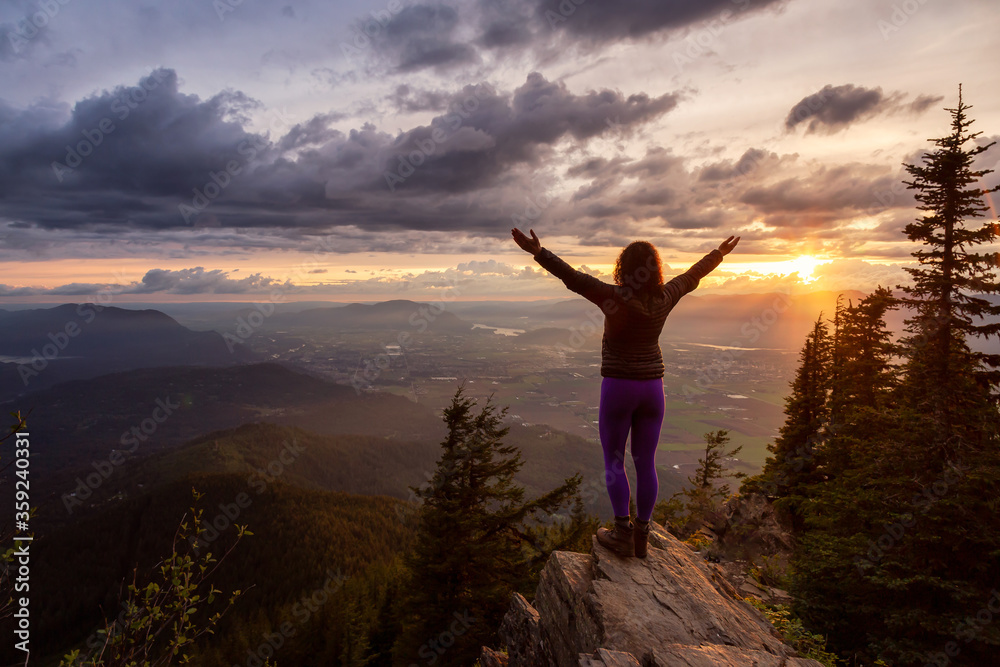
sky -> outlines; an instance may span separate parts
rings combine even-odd
[[[708,294],[783,290],[862,290],[905,283],[914,248],[901,230],[918,215],[902,164],[918,162],[933,138],[947,134],[960,83],[982,144],[1000,138],[1000,86],[995,73],[1000,17],[993,0],[634,0],[377,0],[370,2],[179,0],[170,3],[0,0],[0,302],[139,301],[463,299],[534,299],[566,296],[565,288],[512,242],[510,228],[534,229],[544,245],[576,267],[608,281],[620,248],[638,238],[658,246],[668,276],[680,273],[732,234],[742,242],[699,288]],[[980,155],[977,168],[1000,168],[1000,144]],[[998,174],[988,175],[983,187],[1000,183]]]

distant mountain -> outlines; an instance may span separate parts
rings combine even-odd
[[[442,309],[431,304],[402,300],[392,300],[370,305],[357,303],[340,306],[310,309],[297,313],[277,313],[269,318],[264,326],[271,329],[320,328],[341,331],[372,331],[401,330],[421,332],[425,330],[447,333],[463,333],[471,331],[472,325],[460,319],[446,308]]]
[[[61,384],[0,405],[0,411],[32,410],[28,421],[33,438],[45,443],[46,454],[33,462],[32,474],[44,475],[70,471],[95,461],[106,460],[112,450],[130,450],[138,456],[184,443],[208,432],[260,421],[301,426],[322,434],[361,433],[376,436],[439,439],[444,426],[433,410],[397,395],[378,393],[357,393],[353,388],[329,382],[280,365],[268,363],[219,368],[193,367],[140,369]]]
[[[566,302],[565,295],[555,299],[539,299],[527,301],[457,301],[449,304],[448,309],[461,318],[469,321],[499,326],[512,326],[519,319],[534,319],[534,314],[542,312],[557,303]]]
[[[231,352],[220,333],[191,331],[160,311],[152,310],[136,310],[85,303],[61,305],[53,308],[10,311],[0,311],[0,360],[7,362],[0,370],[0,400],[8,399],[28,391],[35,391],[68,380],[86,378],[128,369],[184,365],[197,366],[217,366],[243,363],[253,358],[239,345]]]

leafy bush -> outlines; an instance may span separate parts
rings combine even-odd
[[[245,526],[238,526],[238,539],[217,559],[208,550],[201,554],[190,538],[197,538],[203,529],[202,510],[192,507],[190,521],[184,516],[175,532],[171,553],[159,564],[153,580],[143,586],[139,585],[136,570],[122,602],[123,614],[121,618],[108,621],[97,634],[101,644],[95,655],[81,656],[79,648],[66,654],[60,663],[60,667],[152,667],[190,661],[189,651],[197,638],[213,633],[214,627],[242,594],[241,589],[231,593],[226,606],[203,621],[197,619],[196,614],[201,607],[212,605],[221,591],[206,582],[244,536],[253,535]],[[193,490],[195,506],[203,495]]]
[[[823,635],[809,632],[803,625],[800,619],[792,615],[791,610],[785,605],[769,605],[763,601],[753,597],[744,598],[744,601],[762,612],[780,634],[784,642],[792,647],[802,657],[812,659],[821,663],[826,667],[839,667],[844,664],[836,655],[826,650],[827,642]]]

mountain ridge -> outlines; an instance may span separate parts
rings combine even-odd
[[[91,378],[123,370],[181,365],[192,366],[223,366],[240,364],[255,359],[252,354],[242,349],[229,350],[222,335],[214,331],[196,331],[189,329],[161,311],[151,309],[137,310],[87,303],[69,304],[48,308],[0,312],[0,355],[14,360],[0,365],[0,401],[50,387],[65,381]]]

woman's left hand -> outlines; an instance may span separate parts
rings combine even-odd
[[[533,230],[529,230],[531,237],[530,239],[526,236],[519,229],[515,228],[511,230],[514,241],[524,250],[536,256],[541,250],[541,245],[539,240]]]
[[[740,240],[740,236],[731,236],[726,240],[721,243],[718,249],[723,256],[729,254],[736,246]]]

